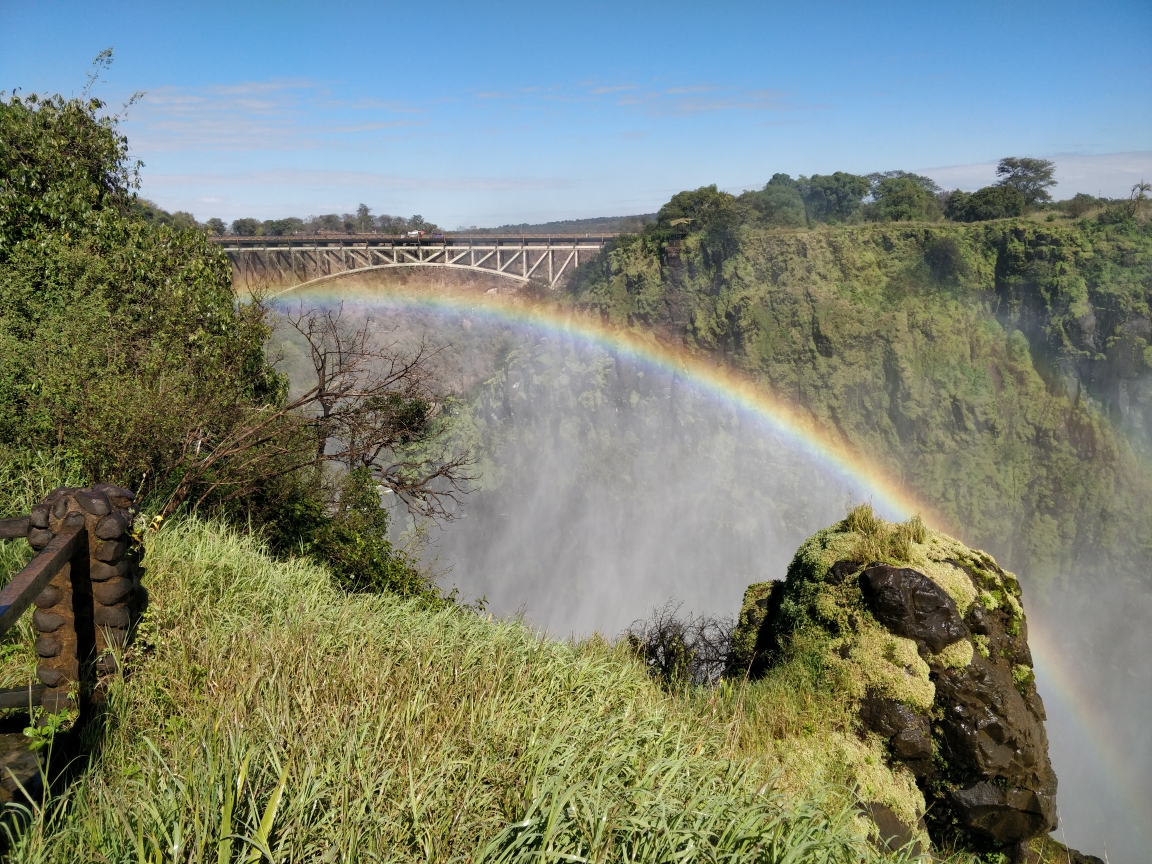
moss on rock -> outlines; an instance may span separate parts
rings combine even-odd
[[[841,521],[809,538],[796,552],[783,582],[754,584],[747,590],[734,637],[732,674],[771,675],[775,669],[799,662],[822,672],[825,681],[856,708],[858,746],[836,750],[851,763],[869,803],[883,804],[913,827],[926,815],[935,840],[976,850],[1002,848],[1045,832],[1054,826],[1056,781],[1048,760],[1043,706],[1036,692],[1018,580],[986,554],[925,526],[918,518],[895,524],[879,518],[868,505],[859,505]]]

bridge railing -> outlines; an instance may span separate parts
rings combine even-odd
[[[240,246],[288,244],[308,245],[319,244],[391,244],[404,245],[411,244],[434,245],[444,244],[453,245],[482,243],[508,245],[524,243],[584,243],[600,245],[618,235],[609,233],[561,234],[482,234],[452,233],[411,237],[405,235],[377,234],[296,234],[274,235],[219,235],[211,238],[214,243],[226,246]]]

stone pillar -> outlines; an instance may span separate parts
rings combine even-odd
[[[129,532],[134,514],[131,505],[133,494],[128,490],[109,484],[99,484],[85,489],[60,487],[32,509],[28,541],[38,552],[61,530],[83,526],[86,530],[69,563],[62,568],[36,599],[33,623],[39,634],[35,649],[40,658],[36,676],[47,688],[40,703],[52,714],[73,706],[68,692],[74,682],[80,684],[82,697],[88,697],[82,677],[93,660],[99,673],[115,671],[114,661],[106,651],[112,645],[122,645],[139,610],[139,549],[133,548]]]

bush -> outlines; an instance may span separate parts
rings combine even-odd
[[[878,182],[873,190],[874,202],[870,207],[873,217],[878,221],[925,221],[938,219],[940,215],[940,208],[935,195],[920,182],[909,176],[885,177]]]
[[[1091,195],[1083,193],[1079,193],[1066,201],[1057,202],[1056,206],[1064,211],[1073,218],[1080,218],[1090,211],[1107,203],[1105,199],[1099,199]]]
[[[429,579],[408,557],[394,549],[388,538],[389,513],[381,504],[381,490],[367,468],[363,467],[327,478],[322,468],[291,475],[275,487],[265,487],[246,505],[248,514],[255,511],[273,550],[281,554],[302,555],[328,567],[339,587],[355,592],[377,592],[386,591],[433,600],[439,599],[439,593]]]
[[[844,172],[835,172],[830,175],[814,175],[808,178],[801,177],[798,183],[798,188],[806,205],[809,218],[813,220],[833,222],[847,222],[856,216],[862,205],[863,199],[869,192],[871,184],[868,178]]]
[[[715,683],[728,666],[734,623],[731,619],[702,616],[679,617],[680,605],[670,600],[665,605],[654,610],[647,620],[634,622],[624,635],[625,642],[656,681],[671,689],[688,685],[700,686]]]
[[[0,443],[44,450],[65,445],[82,457],[87,474],[135,488],[145,480],[154,489],[175,470],[190,442],[212,438],[240,405],[273,403],[284,395],[285,383],[266,363],[262,348],[269,330],[259,306],[235,303],[228,261],[200,229],[182,230],[144,219],[132,193],[136,169],[126,161],[126,140],[116,134],[115,120],[98,116],[102,103],[30,98],[0,103],[0,171],[7,179],[0,216]]]
[[[141,490],[150,507],[169,515],[180,507],[214,506],[222,515],[255,517],[274,534],[292,537],[279,546],[327,562],[345,587],[430,595],[431,587],[386,541],[387,519],[368,474],[393,487],[409,506],[434,506],[440,485],[464,482],[461,460],[392,456],[439,434],[426,357],[385,356],[332,317],[302,315],[297,324],[314,328],[315,346],[326,359],[335,351],[328,338],[350,337],[317,385],[329,400],[323,420],[313,401],[289,401],[287,380],[275,370],[263,352],[270,330],[269,311],[257,300],[239,302],[232,289],[231,268],[223,253],[187,214],[168,214],[135,196],[136,166],[127,161],[127,144],[100,102],[31,97],[0,102],[0,341],[0,448],[74,454],[79,474]],[[336,480],[324,483],[323,463],[334,458],[363,470],[330,473]],[[374,375],[368,370],[377,359],[396,361],[391,376]],[[389,470],[373,468],[367,453],[389,459]]]
[[[1025,202],[1024,195],[1014,187],[997,185],[985,187],[971,194],[957,190],[950,195],[945,205],[945,217],[953,221],[970,222],[1015,217],[1023,213]]]
[[[742,198],[746,198],[748,203],[759,215],[762,222],[768,226],[791,227],[804,227],[807,223],[803,200],[795,182],[787,174],[776,174],[762,190],[745,194]]]

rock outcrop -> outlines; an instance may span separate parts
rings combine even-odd
[[[807,540],[793,558],[785,581],[753,585],[747,591],[735,637],[731,673],[759,675],[802,645],[807,653],[815,650],[855,703],[859,735],[881,743],[891,770],[913,774],[924,797],[923,817],[934,842],[984,851],[1015,848],[1056,828],[1056,779],[1048,759],[1044,707],[1035,687],[1019,582],[987,555],[924,527],[917,519],[901,524],[886,523],[865,506],[854,509],[845,520]]]

